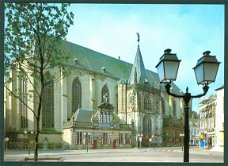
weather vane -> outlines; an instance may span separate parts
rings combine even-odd
[[[140,41],[140,36],[138,32],[136,32],[138,39],[137,40],[139,44]]]

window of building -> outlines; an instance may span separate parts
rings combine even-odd
[[[152,109],[152,102],[151,97],[147,96],[144,98],[144,109]]]
[[[111,123],[111,116],[110,112],[108,112],[107,117],[107,123]]]
[[[103,112],[101,110],[100,115],[100,122],[103,123]]]
[[[81,90],[81,84],[78,78],[75,78],[72,84],[72,113],[74,113],[77,109],[81,107],[81,95],[82,97]]]
[[[91,139],[92,141],[91,137],[90,133],[89,135],[88,133],[88,144],[92,144]]]
[[[163,98],[161,100],[161,113],[164,114],[165,114],[165,102]]]
[[[125,133],[125,141],[126,139],[125,143],[127,144],[131,144],[131,134],[127,133]]]
[[[106,123],[107,123],[107,112],[103,112],[103,122]]]
[[[108,144],[108,133],[103,133],[103,144],[106,144],[104,145]]]
[[[111,142],[111,139],[108,139],[108,143],[110,146]]]
[[[124,144],[124,133],[119,133],[119,144]]]
[[[177,114],[176,109],[176,103],[175,99],[172,100],[173,112],[173,116],[176,116],[176,112]]]
[[[105,85],[102,89],[101,98],[101,102],[109,102],[109,91],[107,85]]]
[[[91,134],[89,133],[84,133],[84,136],[85,142],[83,143],[88,144],[86,143],[91,144]]]
[[[21,121],[21,128],[27,128],[28,126],[28,122],[27,115],[28,117],[27,112],[28,114],[27,109],[28,111],[27,104],[27,81],[25,79],[21,79],[20,82],[19,86],[21,99],[23,101],[20,101],[19,105],[19,109],[21,118],[20,123]]]
[[[111,123],[112,119],[112,114],[111,116],[110,112],[105,112],[101,111],[100,114],[100,122],[103,123]]]
[[[82,132],[76,132],[76,140],[75,144],[78,145],[82,145]]]
[[[133,104],[134,102],[134,97],[131,93],[129,96],[128,94],[128,103]]]
[[[53,128],[54,126],[54,83],[52,82],[48,83],[44,88],[43,102],[42,109],[42,127],[45,128]],[[45,74],[46,76],[46,78],[50,78],[50,76],[49,72]]]
[[[149,118],[150,117],[145,116],[143,119],[143,133],[146,134],[151,134],[151,130],[152,126],[151,121]]]

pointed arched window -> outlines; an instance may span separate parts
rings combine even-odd
[[[176,102],[174,98],[172,101],[173,112],[173,116],[176,116]]]
[[[101,97],[101,102],[109,102],[109,91],[107,85],[106,85],[102,88]]]
[[[165,102],[163,97],[161,100],[161,113],[164,114],[165,114]]]
[[[42,114],[42,127],[45,128],[53,128],[54,126],[54,84],[53,82],[49,82],[44,88],[43,97]],[[48,72],[46,73],[45,74],[45,79],[50,79],[50,77],[51,77],[49,72]]]
[[[20,78],[19,87],[19,91],[21,98],[22,101],[19,102],[19,107],[21,119],[20,122],[21,120],[21,128],[27,128],[28,126],[28,115],[27,100],[27,80],[22,78],[21,80]]]
[[[73,113],[79,108],[81,108],[81,84],[78,78],[75,78],[72,84],[72,113]]]
[[[152,126],[151,119],[148,117],[146,115],[143,119],[143,133],[146,134],[151,134],[151,130]]]
[[[150,97],[148,96],[147,95],[144,99],[144,109],[152,109],[152,102]]]

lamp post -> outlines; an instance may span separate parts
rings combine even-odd
[[[8,148],[8,145],[9,137],[5,137],[4,142],[6,152]]]
[[[203,86],[203,93],[198,95],[192,95],[188,92],[188,88],[187,86],[186,91],[187,92],[182,95],[176,94],[170,91],[172,82],[176,80],[178,70],[181,59],[180,61],[177,57],[176,54],[171,53],[171,49],[165,49],[164,53],[160,59],[160,61],[156,66],[160,80],[160,83],[164,83],[165,84],[166,92],[170,95],[174,97],[181,98],[183,98],[185,106],[184,107],[185,116],[184,135],[184,162],[189,162],[189,103],[192,98],[198,98],[204,96],[207,92],[209,88],[209,84],[215,81],[215,80],[220,62],[219,63],[215,56],[210,56],[210,51],[206,51],[203,53],[203,57],[200,58],[197,62],[196,66],[193,68],[195,72],[196,79],[198,84],[202,84]]]
[[[140,148],[140,152],[141,150],[142,139],[143,135],[142,134],[138,134],[139,144]]]
[[[86,132],[85,134],[84,132],[85,140],[86,148],[88,154],[88,148],[89,138],[88,138],[90,134],[91,133]]]
[[[156,136],[152,135],[151,138],[153,148],[154,146],[154,137]]]
[[[182,152],[183,150],[183,142],[184,134],[180,134],[180,136],[182,139],[181,148],[182,146]]]
[[[149,138],[149,147],[151,147],[152,142],[152,138]]]

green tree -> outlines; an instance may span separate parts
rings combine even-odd
[[[34,160],[38,161],[38,142],[39,138],[42,107],[44,103],[44,91],[45,87],[54,82],[57,81],[69,72],[69,69],[63,64],[67,64],[68,57],[61,48],[62,41],[65,40],[69,28],[73,23],[74,14],[68,11],[69,4],[64,3],[60,4],[36,3],[5,3],[5,7],[4,56],[4,69],[6,77],[5,86],[13,96],[22,102],[33,113],[35,121],[34,122]],[[6,85],[14,81],[15,77],[10,77],[9,72],[17,70],[16,79],[26,80],[33,89],[33,93],[31,94],[26,93],[22,94],[20,89],[11,89]],[[23,97],[28,95],[33,95],[33,102],[36,102],[37,106],[32,108],[24,101]],[[57,72],[52,72],[48,75],[45,74],[46,71],[59,71]]]

